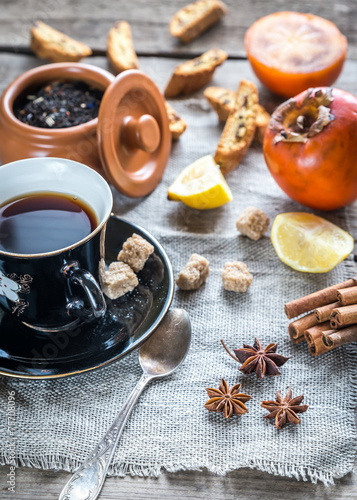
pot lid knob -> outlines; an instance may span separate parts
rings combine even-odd
[[[124,194],[131,197],[140,197],[149,194],[157,185],[160,181],[167,164],[171,147],[171,136],[164,98],[155,84],[148,76],[137,70],[127,70],[118,75],[105,91],[99,111],[97,135],[101,161],[106,175],[115,188]]]
[[[123,123],[123,129],[121,135],[121,140],[129,149],[134,150],[139,148],[148,153],[152,153],[157,150],[160,143],[161,135],[159,126],[155,118],[148,114],[144,114],[138,120],[132,116],[126,118]]]

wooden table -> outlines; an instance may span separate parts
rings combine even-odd
[[[349,40],[348,60],[337,86],[357,95],[357,32],[355,28],[357,17],[357,1],[334,2],[330,0],[299,0],[270,0],[225,0],[229,7],[229,15],[220,23],[189,45],[181,45],[169,35],[168,22],[177,9],[186,4],[186,0],[135,0],[131,1],[117,0],[34,0],[27,2],[20,0],[2,1],[0,21],[0,88],[1,92],[17,75],[41,63],[29,51],[29,30],[33,20],[40,19],[76,38],[88,43],[94,50],[94,56],[88,62],[107,68],[105,49],[106,35],[114,20],[125,19],[131,23],[135,47],[139,56],[140,67],[145,71],[163,88],[178,60],[197,56],[209,47],[215,46],[227,51],[236,74],[248,75],[256,81],[248,66],[243,45],[244,34],[249,25],[261,16],[280,10],[296,10],[317,14],[334,21]],[[134,477],[118,478],[109,476],[101,493],[100,499],[150,500],[182,498],[191,500],[208,498],[217,500],[260,499],[264,500],[283,499],[312,499],[337,500],[357,498],[357,475],[351,474],[336,482],[336,486],[326,489],[322,486],[274,476],[254,470],[241,469],[222,477],[206,472],[185,471],[172,474],[164,473],[157,479]],[[26,499],[47,500],[57,499],[59,493],[69,477],[69,473],[20,468],[16,474],[16,494],[7,492],[6,477],[9,467],[1,467],[0,472],[0,498],[22,500]],[[278,101],[260,87],[261,99],[273,104]],[[355,211],[355,205],[347,209]],[[197,98],[202,98],[202,93],[198,93]]]

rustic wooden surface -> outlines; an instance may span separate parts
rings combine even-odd
[[[237,75],[237,82],[242,77],[256,80],[244,58],[243,35],[248,26],[260,16],[280,10],[294,10],[314,13],[330,19],[336,23],[349,40],[349,59],[338,82],[339,87],[357,94],[357,37],[355,26],[357,15],[357,3],[353,0],[338,2],[327,0],[306,1],[274,0],[268,2],[264,0],[228,0],[229,15],[199,39],[188,45],[182,45],[171,38],[168,31],[168,21],[178,8],[185,5],[186,1],[135,0],[131,2],[120,0],[27,0],[1,0],[0,39],[0,93],[18,75],[42,62],[28,54],[29,27],[35,19],[40,19],[89,44],[96,52],[96,56],[86,61],[102,67],[108,67],[104,56],[106,32],[114,20],[125,19],[131,22],[135,46],[139,54],[140,67],[152,77],[162,90],[178,58],[201,53],[209,47],[216,46],[229,51],[230,59],[226,64],[227,71]],[[129,500],[171,500],[178,498],[193,500],[199,499],[232,500],[274,500],[279,499],[302,500],[344,500],[357,498],[357,474],[350,474],[337,481],[335,486],[327,489],[323,486],[274,476],[254,470],[241,469],[222,477],[207,472],[185,471],[172,474],[164,473],[157,479],[134,477],[108,477],[100,496],[102,500],[122,499]],[[1,467],[0,472],[0,498],[22,500],[55,500],[69,477],[68,473],[21,468],[16,471],[16,494],[8,493],[6,484],[8,467]],[[271,109],[279,100],[260,87],[261,101]],[[202,99],[202,92],[195,93],[195,98]],[[357,237],[357,221],[352,233]],[[354,215],[356,206],[347,208]],[[216,83],[223,85],[218,79]]]

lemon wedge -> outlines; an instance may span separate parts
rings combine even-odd
[[[179,175],[168,190],[168,200],[181,201],[189,207],[201,210],[217,208],[225,204],[233,199],[231,191],[219,167],[210,154],[197,160],[185,168]]]
[[[276,217],[271,230],[271,240],[277,254],[281,261],[294,269],[302,272],[319,273],[327,272],[331,270],[351,253],[354,247],[354,241],[351,235],[332,223],[320,217],[309,213],[298,212],[282,213]]]

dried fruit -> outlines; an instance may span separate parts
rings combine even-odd
[[[251,396],[239,392],[241,384],[236,384],[230,390],[226,381],[222,378],[219,388],[220,389],[208,388],[206,390],[210,398],[204,406],[208,410],[212,412],[222,412],[224,417],[228,419],[232,417],[233,414],[240,415],[249,412],[244,403],[251,399]]]
[[[284,399],[282,398],[280,389],[277,393],[276,401],[262,401],[261,406],[270,412],[269,414],[264,416],[264,418],[271,419],[275,418],[275,426],[280,430],[286,423],[292,423],[296,425],[301,422],[296,413],[304,413],[308,409],[308,405],[300,405],[304,398],[303,395],[296,397],[292,400],[292,391],[290,387]]]
[[[253,346],[243,344],[244,347],[240,349],[233,349],[234,355],[229,351],[222,339],[221,340],[223,346],[231,357],[243,365],[238,369],[243,373],[248,374],[255,372],[258,379],[262,379],[266,376],[276,376],[281,374],[279,369],[289,358],[276,354],[277,344],[275,343],[270,343],[267,347],[263,348],[261,343],[256,337]]]

